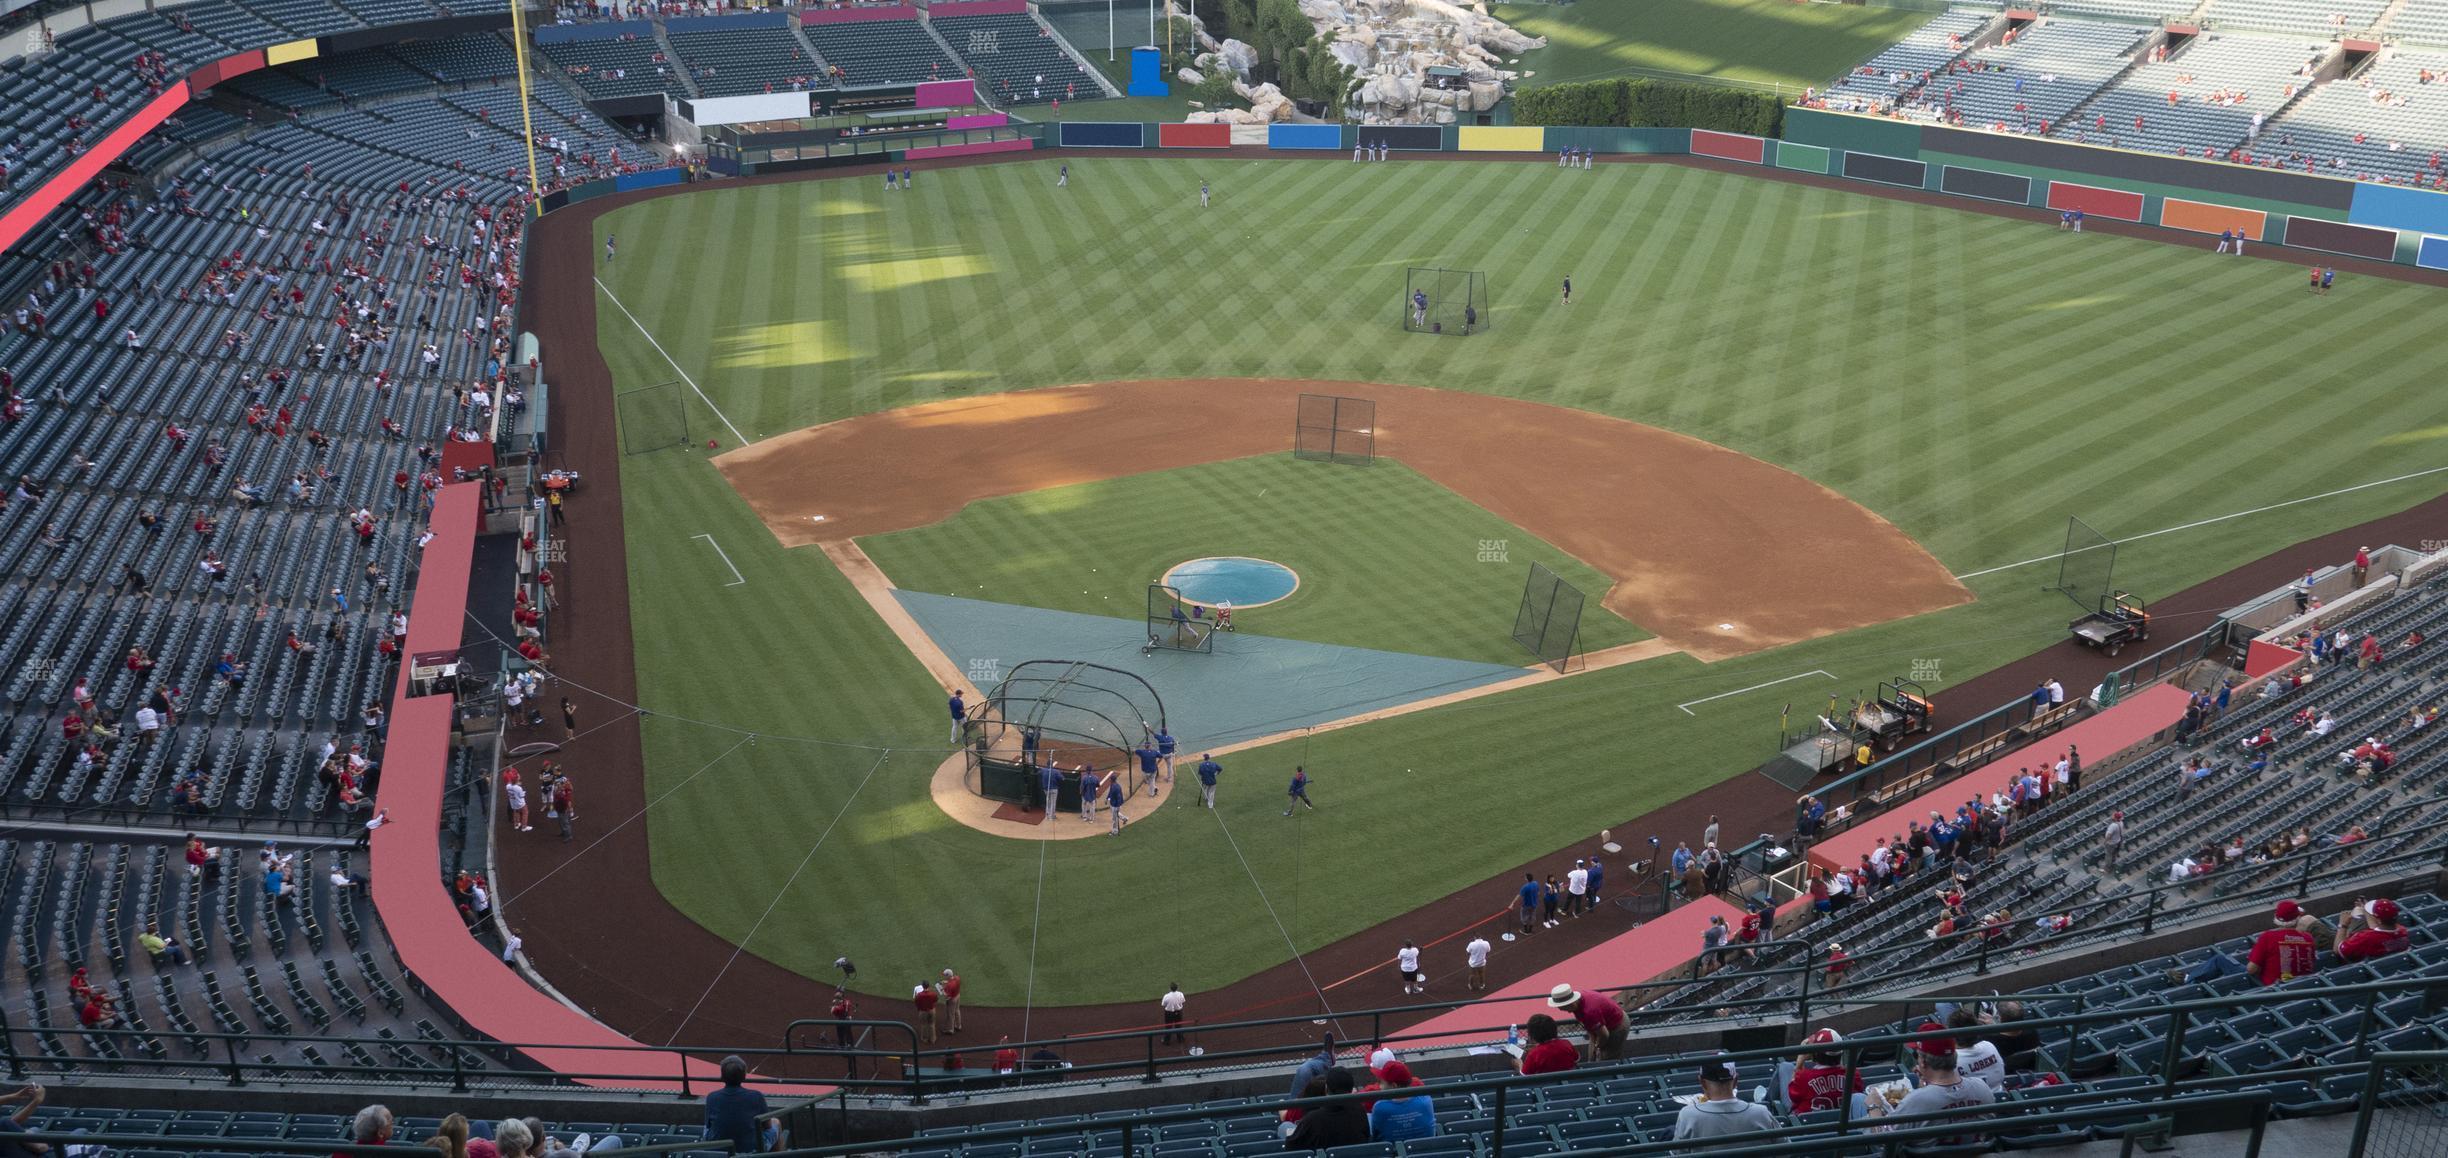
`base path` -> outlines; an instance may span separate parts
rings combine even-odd
[[[1537,402],[1408,386],[1276,379],[1116,381],[951,400],[856,417],[778,436],[718,456],[715,463],[785,546],[820,544],[940,522],[975,500],[1287,450],[1299,394],[1360,396],[1377,402],[1376,454],[1395,459],[1617,580],[1603,606],[1698,659],[1719,659],[1967,603],[1971,594],[1919,545],[1888,522],[1821,484],[1726,448],[1642,424]],[[1127,462],[1110,450],[1130,446]]]

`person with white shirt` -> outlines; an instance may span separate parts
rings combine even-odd
[[[1159,1040],[1161,1044],[1171,1044],[1186,1041],[1186,1037],[1179,1028],[1182,1023],[1186,1006],[1186,996],[1176,981],[1159,1001],[1166,1030]]]
[[[2331,733],[2338,725],[2330,711],[2324,710],[2318,720],[2312,725],[2311,730],[2315,735],[2325,736]]]
[[[2061,683],[2052,677],[2046,683],[2052,708],[2062,708],[2065,702],[2065,692]]]
[[[1469,970],[1467,988],[1474,991],[1483,991],[1487,990],[1486,969],[1492,946],[1484,936],[1476,936],[1465,946],[1466,962]]]
[[[1397,963],[1402,983],[1402,991],[1405,995],[1424,993],[1424,976],[1419,969],[1421,950],[1412,942],[1406,939],[1397,955]]]
[[[1587,870],[1585,861],[1577,859],[1573,868],[1567,875],[1567,891],[1566,912],[1571,916],[1577,917],[1587,910]]]
[[[515,964],[518,955],[523,947],[523,940],[512,930],[507,935],[501,956],[502,961],[506,964]]]
[[[1971,1007],[1959,1006],[1947,1016],[1947,1027],[1955,1032],[1957,1067],[1963,1079],[1984,1083],[1993,1095],[2002,1092],[2007,1074],[2003,1058],[1994,1043],[1974,1037],[1980,1023],[1979,1015]]]

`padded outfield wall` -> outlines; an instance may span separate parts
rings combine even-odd
[[[1784,139],[1768,163],[1893,187],[1913,187],[1952,196],[2062,210],[2079,208],[2089,215],[2212,235],[2234,228],[2261,242],[2364,258],[2448,269],[2448,194],[2242,165],[1795,107],[1787,111]]]

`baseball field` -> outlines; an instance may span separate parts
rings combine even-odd
[[[2063,234],[2037,214],[1977,212],[1687,164],[1434,163],[1072,157],[1068,188],[1048,160],[919,171],[907,192],[865,175],[720,187],[623,203],[556,245],[616,392],[670,390],[686,400],[688,445],[619,458],[618,506],[581,504],[572,521],[620,520],[617,574],[572,577],[574,599],[618,597],[623,620],[581,619],[618,645],[563,644],[616,669],[595,690],[641,706],[634,757],[600,749],[607,842],[525,892],[528,906],[586,905],[651,871],[651,887],[719,942],[695,1005],[631,1030],[670,1039],[774,1027],[740,1010],[856,959],[859,991],[885,1001],[948,966],[1015,1032],[1081,1007],[1150,1001],[1170,981],[1260,1013],[1386,1002],[1352,967],[1391,952],[1354,935],[1444,937],[1406,915],[1750,770],[1773,754],[1780,708],[1813,711],[1912,668],[1944,689],[2060,640],[2071,606],[2047,585],[2069,514],[2120,538],[2118,586],[2169,593],[2287,544],[2437,496],[2448,396],[2408,387],[2446,351],[2438,288],[2358,275],[2313,298],[2294,266],[2127,236]],[[1483,668],[1535,666],[1509,636],[1527,564],[1546,561],[1592,594],[1583,647],[1638,656],[1337,728],[1352,687],[1299,687],[1317,718],[1235,743],[1215,811],[1137,800],[1120,837],[1055,841],[957,824],[929,795],[949,748],[945,688],[1041,655],[989,655],[889,610],[912,593],[955,600],[991,628],[1043,621],[1096,647],[1134,630],[1152,571],[1210,554],[1278,559],[1302,575],[1298,594],[1245,615],[1244,634]],[[1291,460],[1291,395],[1311,389],[1378,397],[1381,460],[1363,468]],[[1477,268],[1491,284],[1489,329],[1465,338],[1404,332],[1398,298],[1407,265]],[[592,941],[529,935],[530,953],[607,1017],[644,975]],[[1309,768],[1317,811],[1280,816],[1292,764]],[[2172,635],[2221,608],[2154,606]],[[1230,665],[1225,651],[1148,662]]]

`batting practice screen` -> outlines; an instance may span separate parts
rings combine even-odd
[[[631,455],[688,444],[689,440],[686,403],[678,381],[670,381],[616,395],[616,416],[623,454]]]
[[[1146,642],[1141,654],[1162,650],[1202,652],[1212,652],[1214,623],[1206,607],[1184,599],[1176,588],[1159,583],[1149,585],[1146,616]]]
[[[1409,266],[1406,272],[1401,315],[1407,331],[1462,336],[1485,330],[1489,324],[1486,278],[1481,271]]]
[[[1297,459],[1369,466],[1373,461],[1373,443],[1375,428],[1375,401],[1363,398],[1302,393],[1297,404],[1294,453]]]
[[[2056,587],[2085,611],[2095,610],[2111,590],[2117,545],[2109,538],[2077,517],[2069,517],[2064,549],[2060,558],[2060,573]]]
[[[1544,565],[1532,563],[1513,629],[1513,639],[1560,673],[1566,671],[1575,653],[1578,625],[1586,596]]]

